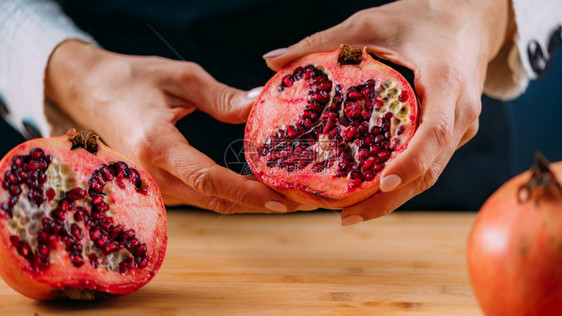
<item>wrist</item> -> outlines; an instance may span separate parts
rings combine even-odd
[[[71,117],[76,120],[77,116],[76,112],[85,110],[87,103],[82,101],[82,95],[87,78],[100,63],[102,59],[102,50],[90,44],[76,40],[68,40],[57,46],[51,55],[45,71],[45,88],[44,92],[45,98],[57,106],[64,112]]]
[[[482,35],[482,39],[487,48],[487,62],[492,61],[497,55],[503,46],[511,41],[515,32],[515,22],[512,4],[512,0],[476,0],[471,3],[479,9],[480,14],[479,16],[483,24]]]

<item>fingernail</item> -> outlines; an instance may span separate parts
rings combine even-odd
[[[278,212],[280,213],[287,212],[287,207],[282,203],[278,201],[272,200],[265,202],[265,207],[270,210],[274,212]]]
[[[380,186],[380,190],[384,192],[392,191],[393,190],[397,187],[399,186],[402,181],[402,180],[399,175],[393,174],[392,174],[385,177],[381,180]]]
[[[310,211],[318,209],[318,207],[316,206],[304,204],[302,204],[296,209],[304,211]]]
[[[271,58],[280,56],[284,54],[288,51],[288,48],[280,48],[273,50],[267,53],[262,56],[264,58]]]
[[[255,100],[259,95],[263,89],[263,86],[262,86],[251,89],[247,92],[246,97],[250,100]]]
[[[341,225],[344,226],[348,226],[356,224],[361,222],[365,220],[364,219],[362,216],[358,215],[351,215],[344,217],[341,222]]]

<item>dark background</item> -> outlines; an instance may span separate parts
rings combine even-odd
[[[242,89],[249,89],[262,84],[273,74],[261,59],[262,54],[272,49],[289,45],[310,34],[336,24],[359,9],[362,4],[354,7],[348,3],[327,0],[322,2],[289,0],[283,2],[269,1],[266,9],[261,1],[246,0],[248,6],[243,10],[238,11],[228,6],[217,6],[213,4],[226,1],[210,0],[204,3],[199,1],[167,1],[177,6],[182,4],[185,8],[165,12],[151,9],[156,5],[149,1],[135,1],[133,5],[126,1],[93,0],[76,2],[60,0],[67,14],[72,17],[79,27],[93,35],[102,46],[116,52],[145,55],[152,54],[178,59],[168,44],[180,53],[181,57],[199,63],[220,81]],[[531,83],[526,93],[504,107],[501,103],[485,98],[481,124],[481,131],[471,143],[460,150],[436,185],[425,193],[425,200],[419,197],[403,207],[414,209],[460,209],[475,210],[490,192],[508,178],[528,168],[533,160],[533,151],[540,150],[552,161],[562,160],[562,126],[559,122],[562,115],[562,55],[559,51],[546,72],[541,78]],[[180,128],[192,144],[221,163],[223,153],[231,141],[226,135],[242,135],[243,126],[209,125],[209,120],[202,113],[195,113],[180,122]],[[0,118],[0,156],[25,139]],[[485,151],[495,150],[494,159],[487,155],[471,156],[465,154],[474,149]],[[303,12],[316,12],[311,15],[295,17],[293,7],[301,7]],[[501,153],[510,149],[513,153],[507,157]],[[510,117],[512,122],[511,128],[504,127]],[[512,132],[512,136],[503,136],[508,129]],[[498,130],[497,138],[488,136]],[[224,8],[223,12],[215,12],[217,7]],[[480,186],[488,186],[477,193]],[[201,7],[191,10],[196,3]],[[437,193],[446,188],[445,194]],[[158,37],[165,38],[167,45]],[[207,16],[204,20],[196,16]],[[469,163],[474,169],[466,168]],[[447,201],[443,195],[450,195]]]

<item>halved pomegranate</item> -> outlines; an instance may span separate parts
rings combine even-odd
[[[267,185],[296,201],[325,208],[339,208],[354,204],[374,194],[379,188],[380,174],[387,163],[406,148],[418,125],[418,105],[416,95],[404,77],[393,69],[373,59],[366,51],[344,45],[334,52],[310,54],[289,64],[270,79],[255,103],[248,120],[245,133],[245,151],[246,159],[253,173]]]
[[[139,166],[117,152],[103,145],[93,133],[83,134],[73,130],[61,137],[30,140],[12,149],[0,162],[0,274],[7,284],[19,292],[34,299],[45,300],[58,298],[89,299],[112,294],[127,294],[139,289],[153,277],[161,265],[166,250],[167,236],[165,209],[159,190],[150,175]]]

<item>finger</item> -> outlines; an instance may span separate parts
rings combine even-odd
[[[218,197],[231,201],[238,201],[241,205],[255,208],[268,209],[281,212],[297,209],[298,204],[285,198],[280,194],[270,189],[262,183],[248,179],[243,176],[225,168],[219,166],[211,159],[189,145],[185,139],[173,125],[164,125],[153,135],[147,135],[140,145],[139,156],[142,161],[148,161],[153,165],[159,166],[202,195]]]
[[[380,189],[384,192],[391,191],[414,180],[427,172],[435,160],[446,149],[452,146],[456,146],[459,142],[453,143],[455,123],[455,107],[460,91],[460,82],[453,76],[436,68],[417,79],[416,86],[422,97],[421,123],[405,151],[398,156],[382,171]]]
[[[237,124],[245,122],[248,116],[254,101],[261,91],[261,87],[256,88],[249,91],[245,91],[233,88],[217,81],[198,64],[190,62],[180,62],[184,67],[178,67],[174,74],[164,81],[165,88],[170,92],[186,101],[189,106],[193,106],[220,121],[233,124]]]
[[[356,30],[359,23],[349,23],[351,18],[333,27],[306,37],[297,43],[289,47],[275,50],[268,53],[263,56],[267,64],[272,70],[277,71],[290,62],[302,56],[315,52],[332,51],[336,49],[342,44],[347,44],[357,46],[356,39],[358,38]]]
[[[432,163],[426,174],[412,182],[397,189],[391,192],[378,192],[371,197],[359,203],[343,209],[341,213],[342,225],[346,226],[373,219],[389,214],[413,197],[419,194],[434,184],[454,152],[454,149],[451,149],[439,157],[436,161]]]
[[[161,187],[162,196],[165,200],[166,205],[173,206],[184,205],[188,205],[199,208],[212,210],[218,213],[226,214],[241,213],[278,213],[263,207],[258,208],[242,205],[240,202],[243,197],[239,197],[237,201],[231,201],[217,197],[204,195],[194,190],[168,172],[159,168],[155,171],[151,171],[160,182],[166,184]],[[292,212],[298,210],[293,208],[286,212]]]

